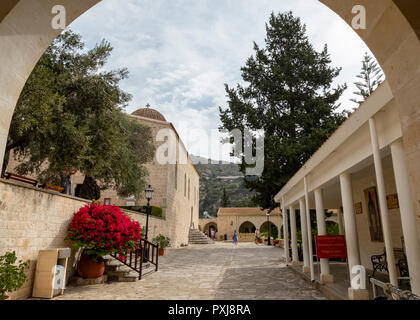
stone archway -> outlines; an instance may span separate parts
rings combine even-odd
[[[263,233],[268,232],[269,224],[271,228],[270,234],[272,236],[270,237],[277,238],[279,237],[279,229],[277,225],[271,221],[270,222],[266,221],[260,226],[260,233]]]
[[[208,222],[203,228],[203,233],[204,233],[210,237],[214,239],[216,238],[217,230],[218,232],[217,223],[215,222]],[[214,233],[214,237],[212,237],[212,230]]]
[[[350,25],[353,19],[352,8],[356,5],[364,5],[367,13],[367,30],[355,30],[372,51],[381,65],[386,75],[396,101],[399,105],[400,120],[402,124],[404,146],[407,156],[407,162],[410,174],[413,197],[416,204],[420,202],[420,184],[414,183],[420,180],[420,171],[417,167],[420,156],[420,146],[417,142],[418,131],[420,126],[420,114],[418,104],[420,97],[420,43],[419,39],[420,29],[420,3],[416,1],[394,0],[319,0],[340,16]],[[47,48],[62,30],[56,30],[51,27],[52,9],[57,3],[53,0],[3,0],[0,12],[0,59],[1,63],[0,74],[0,106],[1,110],[0,125],[0,168],[3,161],[6,142],[13,112],[21,91],[36,63]],[[63,0],[59,3],[66,8],[66,19],[67,25],[102,0]],[[417,215],[420,215],[420,205],[417,205]]]
[[[253,223],[249,221],[246,221],[242,223],[239,228],[239,233],[244,234],[256,233],[255,232],[256,228],[254,224]]]

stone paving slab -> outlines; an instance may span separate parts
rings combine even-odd
[[[145,276],[142,280],[132,283],[111,283],[81,287],[67,287],[64,295],[54,298],[58,300],[172,300],[184,300],[188,299],[201,300],[260,300],[264,299],[281,300],[286,299],[295,300],[308,299],[312,300],[326,299],[324,295],[291,270],[286,267],[282,255],[282,249],[249,243],[240,243],[236,246],[231,243],[218,243],[210,245],[192,245],[182,248],[165,250],[165,256],[159,258],[159,271]]]

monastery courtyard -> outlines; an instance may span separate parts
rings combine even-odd
[[[117,282],[98,285],[75,287],[68,287],[63,296],[58,296],[55,300],[87,300],[91,299],[120,300],[142,300],[146,299],[155,300],[189,299],[204,300],[218,299],[241,300],[273,299],[320,300],[326,299],[322,294],[308,283],[285,266],[282,256],[283,250],[278,248],[250,243],[239,243],[237,247],[230,243],[218,243],[208,245],[190,245],[184,248],[174,249],[168,249],[163,257],[159,257],[159,271],[144,276],[142,280],[131,283],[121,283]]]

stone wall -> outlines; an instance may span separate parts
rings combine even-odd
[[[31,296],[36,264],[37,255],[39,250],[44,249],[66,247],[71,247],[71,243],[64,240],[67,233],[67,229],[75,211],[89,202],[79,199],[63,195],[52,191],[39,190],[31,186],[18,183],[0,180],[0,255],[2,255],[7,251],[15,251],[19,259],[30,260],[29,280],[21,289],[11,295],[13,299],[25,298]],[[74,263],[75,252],[73,249],[72,256],[69,262],[70,271]],[[71,272],[66,275],[71,276]]]
[[[75,212],[89,202],[82,199],[64,195],[56,192],[37,189],[27,184],[0,179],[0,256],[9,251],[15,251],[19,259],[30,260],[29,279],[22,288],[11,295],[13,299],[23,299],[31,296],[37,258],[39,250],[53,248],[72,247],[70,242],[64,240],[67,233],[68,226]],[[149,221],[149,236],[150,240],[159,233],[166,233],[166,220],[150,216]],[[143,228],[146,222],[146,215],[126,210],[131,219],[139,221]],[[72,254],[68,265],[67,280],[74,272],[76,251],[72,248]]]
[[[226,234],[228,240],[232,239],[233,234],[235,230],[239,233],[240,227],[243,223],[247,222],[251,222],[256,228],[261,229],[261,226],[268,220],[264,213],[260,215],[251,216],[231,215],[225,215],[218,217],[217,222],[218,231],[217,236],[218,239]],[[278,229],[280,238],[280,232],[282,225],[282,218],[280,214],[276,213],[272,213],[270,217],[270,223],[275,225]]]
[[[152,227],[171,239],[171,246],[178,247],[184,244],[188,244],[188,238],[189,230],[191,226],[198,229],[199,203],[199,174],[192,162],[185,147],[179,137],[173,125],[169,122],[152,119],[131,115],[126,116],[150,127],[152,132],[152,135],[157,153],[160,146],[165,142],[157,141],[158,132],[162,129],[166,129],[176,138],[177,164],[162,164],[158,162],[155,155],[152,162],[145,164],[149,174],[145,181],[152,186],[154,190],[153,198],[150,204],[162,208],[163,222],[159,223],[159,227]],[[120,206],[126,206],[131,205],[142,206],[147,204],[143,194],[131,204],[125,197],[120,197],[114,189],[101,190],[101,195],[100,202],[109,199],[110,203]],[[71,176],[72,191],[74,195],[77,184],[82,184],[84,179],[84,175],[78,172]],[[11,156],[8,164],[7,171],[15,172],[15,167],[20,163]],[[27,174],[26,176],[36,179],[34,175]],[[150,234],[154,234],[154,232],[149,227]]]
[[[167,223],[165,219],[152,216],[149,215],[148,238],[149,242],[150,241],[159,234],[168,234],[167,229]],[[127,210],[123,210],[131,219],[139,222],[143,230],[145,230],[146,226],[146,214]]]

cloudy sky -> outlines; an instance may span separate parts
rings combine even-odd
[[[82,35],[89,49],[102,39],[108,40],[115,48],[107,68],[128,67],[131,76],[121,84],[123,89],[134,96],[126,112],[130,113],[148,103],[163,114],[179,131],[182,139],[191,153],[197,154],[199,149],[202,156],[217,157],[217,151],[207,152],[207,143],[201,139],[199,148],[192,130],[196,129],[205,130],[209,137],[211,132],[219,127],[218,107],[226,105],[224,82],[232,86],[241,81],[240,69],[247,57],[253,54],[253,40],[263,46],[265,35],[265,25],[272,11],[276,12],[292,10],[306,24],[309,37],[317,50],[321,50],[324,44],[328,44],[334,66],[344,68],[337,82],[347,83],[350,87],[340,100],[344,109],[352,109],[355,105],[348,100],[353,96],[355,76],[359,72],[363,53],[369,50],[352,29],[334,13],[316,0],[113,0],[104,0],[70,25],[71,29]],[[218,157],[226,159],[226,154]]]

